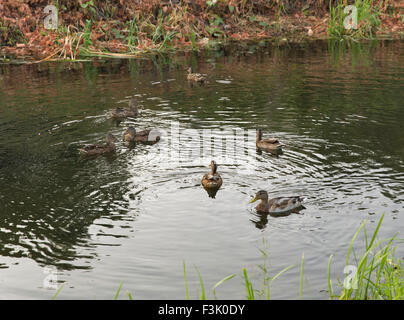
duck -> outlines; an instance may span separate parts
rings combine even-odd
[[[213,159],[210,164],[211,171],[203,176],[201,181],[203,186],[206,190],[218,190],[221,186],[223,181],[220,175],[217,171],[217,165],[216,163]]]
[[[120,119],[128,117],[137,117],[139,113],[139,111],[137,105],[137,100],[134,98],[132,98],[129,103],[129,108],[117,107],[113,110],[110,113],[110,117],[114,119]]]
[[[303,196],[294,196],[280,197],[269,199],[268,192],[264,190],[259,190],[256,194],[254,198],[249,202],[252,203],[258,200],[262,200],[256,207],[257,212],[279,214],[287,212],[296,212],[303,208],[303,203],[305,199]]]
[[[193,73],[193,68],[191,67],[189,67],[188,70],[187,80],[190,81],[192,81],[202,83],[206,82],[207,78],[207,74]]]
[[[106,137],[106,143],[104,144],[93,144],[87,145],[82,148],[79,149],[82,155],[87,156],[101,155],[102,154],[113,152],[116,150],[116,144],[115,146],[116,139],[112,134],[108,134]]]
[[[274,138],[269,138],[263,139],[262,136],[262,129],[258,129],[256,132],[256,145],[258,149],[271,152],[282,152],[282,148],[283,144],[280,143],[278,139]]]
[[[152,144],[156,143],[160,140],[160,136],[151,137],[150,133],[155,130],[149,129],[148,129],[138,132],[137,133],[135,129],[133,126],[129,126],[131,127],[128,127],[124,134],[124,140],[128,142],[140,142]]]

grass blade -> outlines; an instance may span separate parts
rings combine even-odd
[[[186,270],[185,261],[183,261],[184,278],[185,282],[186,298],[188,300],[189,300],[189,296],[188,285],[187,281]]]
[[[331,274],[330,276],[331,272],[330,273],[331,266],[331,262],[333,255],[331,254],[329,258],[328,265],[328,270],[327,274],[328,282],[328,287],[330,298],[331,300],[334,294],[333,293],[333,291],[331,279]]]
[[[352,247],[355,240],[359,233],[365,225],[366,221],[366,220],[362,222],[362,223],[355,233],[351,240],[350,244],[348,248],[347,258],[346,261],[346,265],[350,264],[349,263],[349,258]]]
[[[248,279],[247,272],[245,268],[243,268],[243,272],[244,276],[246,289],[247,293],[247,299],[250,300],[254,300],[254,294],[251,282]]]
[[[114,297],[114,300],[117,300],[121,289],[123,284],[123,280],[120,284],[120,285]]]
[[[304,253],[302,253],[301,271],[300,274],[300,285],[299,294],[299,298],[302,299],[302,295],[303,283],[303,278],[304,262]]]
[[[213,287],[213,292],[215,299],[217,299],[216,292],[215,290],[218,286],[231,279],[235,276],[237,275],[235,274],[231,274],[233,275],[228,276],[216,283]]]
[[[201,290],[201,300],[206,300],[206,298],[204,286],[202,278],[199,271],[195,265],[194,266],[198,274],[199,280],[200,280]]]
[[[55,294],[52,298],[52,300],[55,300],[56,298],[59,294],[63,288],[65,284],[65,281],[59,288]]]

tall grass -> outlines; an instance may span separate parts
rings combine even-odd
[[[353,28],[349,29],[345,28],[344,23],[350,12],[345,13],[344,10],[346,7],[346,1],[342,0],[337,0],[336,5],[332,5],[332,0],[330,0],[329,7],[329,16],[328,35],[333,38],[368,39],[373,38],[377,27],[380,25],[379,15],[381,14],[381,2],[377,5],[375,5],[373,0],[356,0],[353,4],[357,11],[357,28]]]
[[[400,300],[404,299],[404,271],[400,260],[394,256],[395,250],[393,243],[397,235],[388,240],[377,240],[377,236],[384,217],[384,215],[382,215],[375,230],[371,236],[370,241],[365,227],[366,221],[363,222],[354,235],[348,248],[346,262],[346,266],[349,265],[354,242],[362,229],[364,233],[365,245],[364,252],[358,257],[354,254],[355,265],[356,271],[350,284],[345,283],[338,298],[342,300]],[[331,293],[333,292],[329,277],[330,298],[336,297]]]
[[[348,246],[345,265],[352,267],[356,270],[351,282],[344,281],[344,284],[339,283],[339,292],[334,291],[331,275],[331,266],[333,255],[330,255],[328,262],[327,277],[328,290],[330,299],[351,300],[404,300],[404,271],[401,260],[394,256],[396,248],[393,243],[401,240],[397,240],[395,236],[387,240],[378,240],[378,234],[385,215],[382,215],[373,233],[369,235],[366,230],[366,226],[367,220],[363,222],[354,234]],[[262,254],[264,262],[259,266],[263,274],[263,281],[260,289],[254,289],[251,277],[248,273],[246,268],[242,269],[241,279],[245,292],[246,299],[250,300],[261,299],[265,296],[266,299],[270,299],[270,289],[274,281],[280,276],[295,266],[291,265],[283,269],[274,276],[270,276],[267,264],[268,254],[265,248],[259,249]],[[199,292],[197,298],[203,300],[209,299],[210,291],[205,290],[205,285],[200,272],[196,266],[194,266],[199,280]],[[363,229],[364,247],[362,254],[356,255],[354,249],[354,244]],[[236,277],[236,274],[231,274],[216,283],[211,289],[214,299],[218,299],[216,289],[228,281]],[[305,256],[302,253],[300,270],[299,293],[299,298],[303,300],[303,280]],[[187,274],[185,262],[183,260],[183,271],[184,279],[186,300],[190,299]],[[114,296],[114,300],[118,299],[123,283],[121,282]],[[63,283],[54,296],[53,299],[57,297],[64,285]],[[133,299],[132,295],[127,291],[127,295],[130,300]],[[354,259],[356,265],[352,266],[352,258]],[[265,246],[265,240],[263,242]]]
[[[404,300],[404,272],[400,259],[395,257],[395,248],[392,243],[396,240],[396,236],[386,240],[378,240],[378,235],[384,216],[383,214],[371,236],[368,234],[365,228],[367,221],[363,222],[354,234],[347,248],[346,266],[354,267],[356,271],[351,282],[340,283],[339,292],[335,293],[331,277],[331,266],[333,255],[330,256],[328,262],[327,280],[329,295],[330,299],[351,300]],[[263,272],[264,276],[261,289],[254,289],[251,277],[248,273],[246,268],[243,268],[241,277],[245,292],[246,299],[251,300],[262,299],[266,290],[266,299],[270,299],[270,288],[274,280],[287,271],[295,266],[293,265],[288,266],[272,277],[269,274],[266,261],[267,257],[266,250],[260,250],[264,258],[264,263],[259,267]],[[354,253],[354,244],[363,229],[364,233],[364,252],[359,256]],[[305,257],[303,253],[301,259],[299,286],[299,299],[303,299],[303,281]],[[196,269],[199,277],[201,289],[201,299],[206,299],[202,278],[198,270]],[[187,298],[189,297],[184,262],[184,273]],[[221,284],[235,276],[234,274],[217,283],[217,285]],[[352,256],[356,264],[352,266]]]
[[[204,300],[208,299],[208,296],[205,290],[205,288],[202,277],[197,267],[195,266],[194,266],[198,276],[200,284],[200,294],[199,299]],[[227,281],[233,278],[236,274],[233,274],[226,277],[219,281],[212,287],[212,291],[215,299],[217,299],[216,291],[217,287],[218,287]],[[188,285],[186,269],[185,261],[183,261],[183,265],[184,279],[185,285],[186,299],[188,300],[190,299]]]
[[[251,300],[261,299],[265,296],[268,301],[270,298],[270,289],[274,281],[284,273],[290,269],[294,267],[294,265],[291,265],[283,269],[279,272],[273,276],[271,276],[268,267],[268,261],[267,244],[264,238],[263,241],[263,248],[258,250],[262,253],[263,263],[259,265],[259,268],[262,272],[263,277],[262,282],[260,289],[254,289],[251,277],[249,275],[246,268],[243,268],[241,276],[242,282],[245,289],[245,293],[246,299]],[[207,299],[208,295],[206,293],[203,281],[199,270],[195,267],[199,279],[200,287],[200,293],[199,298],[203,300]],[[233,278],[236,277],[236,274],[231,274],[216,283],[212,288],[214,298],[217,299],[216,288],[221,285]],[[187,275],[185,266],[185,262],[183,262],[186,297],[189,300],[189,295]],[[303,259],[302,262],[303,265]]]
[[[304,253],[302,254],[301,263],[300,279],[299,294],[299,298],[302,299],[303,297],[303,280],[304,264]]]

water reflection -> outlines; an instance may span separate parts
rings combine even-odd
[[[210,198],[215,198],[217,193],[219,190],[219,188],[204,188]]]
[[[256,226],[256,228],[263,230],[264,229],[265,229],[268,223],[268,216],[272,217],[273,218],[277,218],[286,217],[292,214],[304,214],[302,211],[307,208],[304,206],[300,206],[300,207],[293,210],[287,211],[281,213],[263,212],[254,210],[251,214],[255,217],[254,218],[249,220]]]
[[[391,230],[403,226],[399,217],[404,201],[404,140],[402,103],[403,43],[390,43],[365,49],[329,47],[328,43],[313,43],[304,48],[295,47],[285,48],[255,47],[255,52],[230,49],[173,56],[157,55],[152,59],[99,61],[72,64],[69,71],[63,64],[43,64],[20,66],[0,66],[0,215],[0,253],[2,257],[28,258],[41,265],[54,265],[64,270],[91,269],[102,252],[113,256],[117,246],[130,242],[136,250],[141,276],[149,275],[150,269],[166,276],[165,262],[171,260],[183,261],[183,243],[204,244],[199,257],[218,261],[209,253],[230,250],[234,239],[242,238],[244,243],[253,243],[258,237],[256,228],[280,237],[286,229],[292,233],[294,250],[302,252],[312,236],[328,243],[339,243],[346,234],[336,220],[355,225],[362,212],[367,216],[376,212],[387,212],[396,218]],[[301,216],[293,214],[281,217],[249,212],[248,202],[255,190],[268,190],[273,197],[285,194],[306,194],[313,200]],[[87,160],[81,160],[76,148],[103,139],[108,131],[118,137],[116,155]],[[123,130],[130,126],[141,128],[157,128],[163,132],[161,141],[153,145],[127,145],[122,140]],[[139,118],[113,123],[106,115],[116,104],[125,103],[135,95],[143,105]],[[202,190],[200,180],[210,159],[216,159],[225,184],[219,193]],[[255,129],[260,127],[270,136],[275,136],[286,145],[281,155],[258,151],[255,145]],[[208,73],[213,80],[206,86],[190,86],[183,68],[192,64],[198,72]],[[123,280],[131,275],[133,265],[118,257],[106,267],[110,273],[120,272]],[[313,217],[339,217],[323,227],[327,230],[321,234],[318,220]],[[249,264],[253,258],[249,250],[238,249],[243,263]],[[327,247],[313,248],[317,256],[326,256]],[[358,58],[370,51],[365,64]],[[210,130],[209,140],[202,139],[205,131]],[[317,230],[310,235],[300,230]],[[253,130],[253,140],[249,141],[249,130]],[[2,262],[0,268],[13,267]],[[178,127],[178,135],[171,134]]]

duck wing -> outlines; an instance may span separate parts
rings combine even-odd
[[[86,145],[78,150],[83,154],[96,154],[102,152],[106,149],[106,145],[92,144],[90,145]]]
[[[217,182],[218,181],[221,179],[220,175],[216,174],[214,174],[216,175],[208,174],[208,178],[207,178],[208,180]]]
[[[274,138],[268,138],[261,140],[262,142],[270,144],[275,144],[280,143],[278,139]]]
[[[291,196],[287,197],[280,197],[271,199],[268,201],[269,207],[269,212],[276,213],[280,213],[294,210],[295,209],[301,207],[304,200],[304,197],[300,196]]]
[[[149,135],[150,131],[151,130],[143,130],[141,131],[136,133],[137,136],[147,137]]]
[[[96,145],[92,144],[93,145],[88,145],[84,146],[81,150],[85,151],[86,152],[87,152],[98,149],[99,147],[100,149],[100,145]]]

